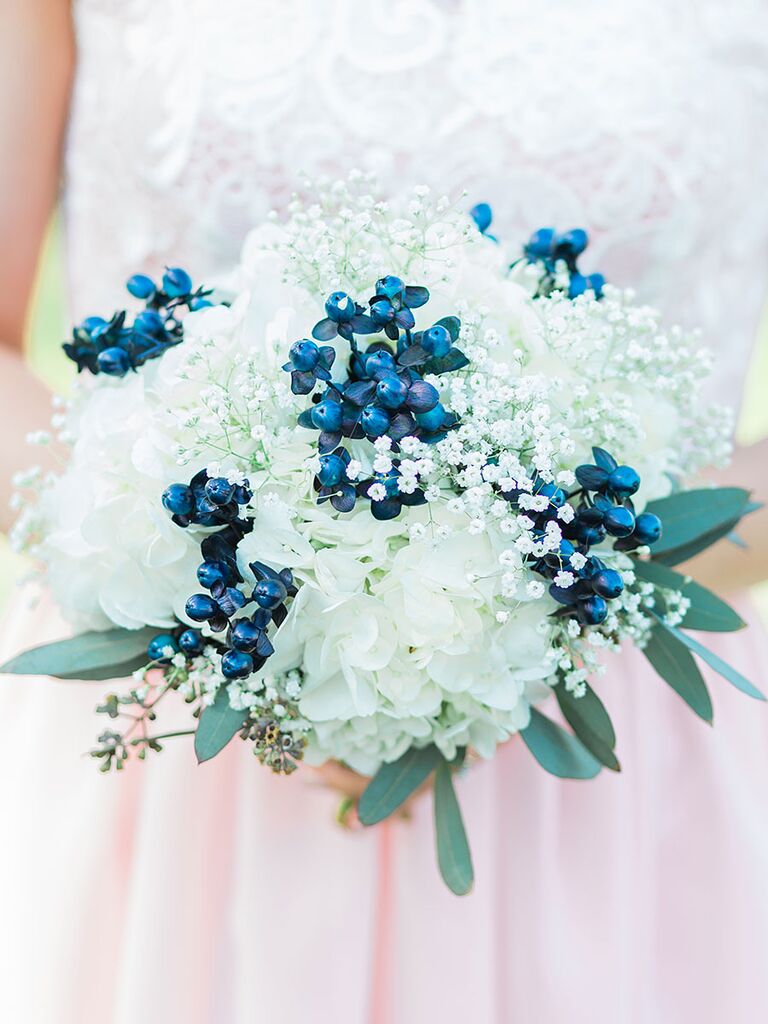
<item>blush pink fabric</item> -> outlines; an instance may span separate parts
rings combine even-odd
[[[510,742],[493,762],[475,765],[457,784],[472,844],[477,880],[474,893],[460,900],[443,889],[434,863],[430,797],[420,799],[412,819],[361,832],[345,832],[334,821],[336,798],[301,775],[286,781],[261,770],[245,746],[234,742],[219,759],[197,768],[187,741],[169,742],[163,754],[121,776],[102,777],[81,753],[92,743],[95,723],[91,710],[101,685],[4,679],[0,692],[0,789],[6,829],[0,848],[0,1020],[28,1024],[248,1024],[275,1019],[287,1024],[443,1024],[531,1022],[537,1024],[753,1024],[768,1013],[768,885],[768,710],[711,676],[716,728],[701,723],[633,651],[614,659],[600,689],[616,723],[623,772],[587,782],[563,782],[543,773],[519,740]],[[720,638],[712,646],[764,688],[768,651],[761,628]],[[16,647],[32,640],[16,633]]]

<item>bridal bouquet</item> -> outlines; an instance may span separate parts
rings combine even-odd
[[[471,889],[472,862],[452,779],[470,753],[486,758],[516,733],[544,769],[561,777],[584,778],[619,768],[611,719],[590,681],[606,673],[621,678],[620,645],[634,643],[696,714],[711,721],[713,710],[697,657],[753,698],[763,695],[688,632],[736,630],[744,624],[722,600],[674,568],[730,532],[752,507],[746,490],[695,486],[697,472],[728,457],[731,418],[699,397],[710,362],[696,335],[663,327],[656,312],[577,267],[587,234],[541,229],[515,254],[489,235],[490,209],[480,204],[469,217],[422,187],[401,210],[375,200],[363,175],[293,203],[287,223],[272,220],[249,235],[239,266],[213,290],[195,288],[185,270],[169,268],[159,282],[138,274],[127,282],[140,311],[85,319],[64,347],[82,373],[74,398],[54,424],[72,454],[59,477],[19,481],[30,490],[16,536],[44,565],[46,581],[77,635],[21,654],[2,670],[78,679],[126,679],[97,708],[109,721],[92,753],[105,771],[159,750],[167,736],[190,734],[199,762],[212,758],[237,736],[276,773],[333,759],[372,779],[359,803],[359,819],[369,826],[391,815],[425,780],[433,779],[437,857],[445,881],[456,894]],[[169,733],[157,725],[166,702],[189,704],[189,729]]]

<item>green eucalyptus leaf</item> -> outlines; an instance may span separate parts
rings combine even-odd
[[[712,651],[706,648],[702,644],[679,629],[664,622],[657,616],[660,626],[681,645],[698,656],[713,669],[743,693],[757,700],[766,701],[765,695],[740,673]]]
[[[652,560],[668,566],[674,566],[690,560],[722,539],[734,536],[734,530],[740,521],[740,518],[731,521],[717,529],[702,535],[695,540],[659,554],[655,550],[655,544],[651,549]]]
[[[531,719],[529,725],[519,733],[532,754],[545,770],[561,778],[586,779],[595,777],[601,769],[600,761],[591,753],[577,737],[570,734],[535,708],[531,707]]]
[[[646,511],[654,513],[662,519],[663,529],[662,536],[652,547],[654,558],[697,541],[724,528],[724,536],[744,514],[749,501],[749,492],[741,488],[723,488],[707,488],[678,492],[648,504]]]
[[[64,680],[87,681],[121,680],[129,678],[136,670],[146,667],[149,663],[148,655],[145,653],[130,660],[117,664],[82,670],[71,674],[61,673],[56,677]]]
[[[396,761],[383,764],[363,792],[358,805],[358,816],[363,825],[373,825],[390,816],[427,778],[441,760],[441,756],[434,744],[423,748],[412,747]]]
[[[230,707],[228,689],[224,686],[219,689],[213,703],[202,709],[194,741],[194,750],[199,764],[215,757],[233,738],[244,726],[249,717],[248,710],[237,710]]]
[[[655,627],[643,652],[654,669],[703,720],[711,724],[713,719],[713,711],[711,699],[702,675],[688,649],[659,621],[659,626]]]
[[[614,753],[616,738],[611,720],[604,706],[595,692],[586,684],[586,691],[581,697],[577,697],[565,688],[564,682],[560,682],[553,690],[563,715],[577,737],[592,754],[606,767],[614,771],[620,771],[620,764]]]
[[[116,629],[87,633],[68,639],[39,646],[23,652],[0,667],[0,673],[31,675],[43,675],[69,679],[119,678],[119,667],[144,655],[146,664],[146,650],[149,643],[158,633],[158,629],[148,627],[140,630]],[[94,673],[102,669],[108,673],[102,677]]]
[[[727,632],[741,630],[746,624],[731,607],[709,590],[687,577],[658,562],[647,562],[636,559],[633,568],[638,577],[659,587],[679,591],[692,603],[682,623],[682,628],[715,632]]]
[[[434,789],[434,814],[437,857],[441,875],[450,890],[457,895],[465,895],[472,889],[474,875],[471,854],[460,809],[453,784],[452,771],[448,763],[443,759],[439,759],[435,770]]]

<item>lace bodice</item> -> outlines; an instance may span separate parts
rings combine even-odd
[[[67,155],[66,210],[73,315],[114,308],[128,273],[179,261],[202,280],[234,261],[246,231],[271,209],[283,207],[302,174],[344,176],[351,167],[375,168],[390,192],[424,182],[443,192],[468,191],[468,203],[487,199],[495,208],[497,233],[522,240],[539,225],[586,226],[594,236],[585,269],[601,269],[612,282],[635,285],[640,295],[685,324],[701,324],[719,359],[718,388],[722,396],[737,399],[768,277],[768,206],[762,199],[768,172],[768,5],[762,0],[703,0],[694,7],[665,0],[626,0],[612,5],[596,0],[551,0],[547,5],[502,0],[178,0],[75,0],[79,61]]]

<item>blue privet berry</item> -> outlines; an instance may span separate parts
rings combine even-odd
[[[580,619],[587,625],[597,625],[603,622],[607,616],[608,610],[608,606],[606,600],[602,597],[598,595],[594,595],[581,602],[578,605],[578,614]]]
[[[390,425],[390,416],[386,411],[373,405],[369,405],[364,408],[360,416],[361,427],[367,436],[375,438],[385,435]]]
[[[233,648],[243,651],[249,652],[255,649],[263,631],[262,629],[248,619],[244,619],[238,621],[233,627],[230,634],[230,642]]]
[[[564,273],[567,281],[566,290],[569,298],[574,299],[591,291],[598,300],[602,297],[606,278],[597,272],[586,276],[579,271],[577,261],[587,247],[589,239],[586,231],[577,227],[559,235],[553,228],[541,228],[533,234],[524,248],[524,258],[541,270],[536,295],[544,296],[561,287]]]
[[[201,622],[207,621],[214,617],[219,611],[218,605],[212,598],[207,595],[201,594],[194,594],[186,601],[185,611],[188,617],[194,621]]]
[[[150,660],[166,663],[170,662],[170,657],[179,650],[179,644],[173,635],[167,634],[159,634],[150,641],[147,650],[147,654]],[[169,648],[172,652],[170,656],[165,653]]]
[[[289,355],[294,368],[301,371],[310,371],[317,365],[320,354],[319,346],[314,342],[308,339],[304,339],[293,344],[289,352]]]
[[[632,538],[642,545],[650,545],[659,540],[662,534],[662,522],[658,516],[652,513],[644,512],[638,515],[635,521],[635,526]]]
[[[489,204],[485,202],[481,202],[472,207],[470,214],[481,234],[485,234],[490,226],[492,221],[492,210]]]
[[[338,431],[342,424],[343,417],[341,404],[331,399],[324,399],[312,408],[311,413],[311,418],[314,426],[323,431]]]
[[[226,586],[231,577],[231,571],[225,563],[220,561],[205,561],[197,568],[197,578],[199,583],[205,588],[210,590],[219,585]]]
[[[235,487],[226,478],[218,477],[209,479],[205,486],[205,492],[207,497],[213,504],[218,506],[225,505],[232,501],[235,493]]]
[[[441,429],[445,421],[446,415],[446,411],[442,404],[438,402],[431,410],[423,413],[417,413],[415,418],[418,424],[422,427],[431,432],[437,431]]]
[[[147,334],[157,336],[162,335],[165,329],[165,321],[155,310],[147,309],[138,315],[134,322],[134,330]]]
[[[149,299],[154,295],[156,288],[154,281],[146,275],[140,274],[134,274],[127,280],[126,287],[129,293],[134,297],[140,299]]]
[[[388,275],[376,281],[376,291],[377,295],[382,295],[391,300],[400,297],[405,290],[405,284],[401,278],[393,275]]]
[[[179,483],[175,483],[170,485],[163,493],[162,498],[162,503],[166,510],[175,515],[187,515],[192,512],[194,505],[194,495],[192,489],[187,485]]]
[[[126,350],[118,347],[110,347],[100,352],[97,358],[97,362],[99,371],[110,376],[123,376],[132,368],[129,354]]]
[[[342,291],[338,291],[331,294],[325,304],[325,309],[327,317],[337,323],[342,323],[350,321],[355,316],[356,310],[356,304],[349,295]]]
[[[180,635],[178,639],[178,645],[180,650],[189,656],[196,656],[202,653],[204,646],[204,642],[202,636],[198,630],[194,629],[186,629]]]
[[[198,309],[212,304],[206,297],[210,292],[200,288],[193,292],[191,279],[187,273],[179,268],[170,268],[163,277],[163,285],[159,291],[153,279],[143,274],[133,274],[125,284],[129,294],[145,303],[145,308],[139,312],[131,324],[126,310],[115,313],[110,320],[95,316],[87,318],[73,330],[72,340],[63,345],[66,355],[76,363],[79,372],[86,370],[96,375],[102,373],[112,376],[121,376],[138,369],[151,359],[155,359],[183,340],[182,310]]]
[[[632,511],[622,506],[617,507],[610,509],[605,513],[603,522],[606,530],[610,535],[618,538],[627,537],[632,533],[635,525],[635,518]]]
[[[636,470],[631,467],[622,465],[613,470],[609,475],[608,480],[608,486],[611,491],[618,496],[625,498],[630,496],[636,492],[640,485],[640,477]]]
[[[320,457],[320,467],[317,477],[321,486],[326,487],[334,487],[346,478],[346,468],[347,464],[341,456],[331,453]]]
[[[623,580],[621,574],[615,570],[607,569],[603,569],[591,577],[591,583],[596,593],[600,596],[607,599],[615,599],[623,592],[624,586]]]
[[[254,599],[259,606],[266,609],[272,609],[283,603],[286,599],[287,595],[287,590],[283,583],[278,580],[270,579],[266,579],[256,584],[253,593]]]
[[[189,274],[181,268],[177,267],[171,267],[166,269],[162,279],[162,284],[164,292],[172,298],[178,298],[189,294],[192,290],[192,281]]]
[[[245,678],[252,674],[254,670],[254,661],[250,654],[236,649],[231,649],[224,653],[221,660],[221,670],[224,677],[232,679]]]
[[[381,378],[377,384],[376,391],[376,399],[387,409],[399,409],[404,403],[409,391],[408,385],[394,374],[388,374]]]
[[[421,340],[421,344],[426,351],[432,355],[439,358],[445,356],[450,350],[452,346],[452,339],[447,329],[441,325],[435,325],[423,333]]]

